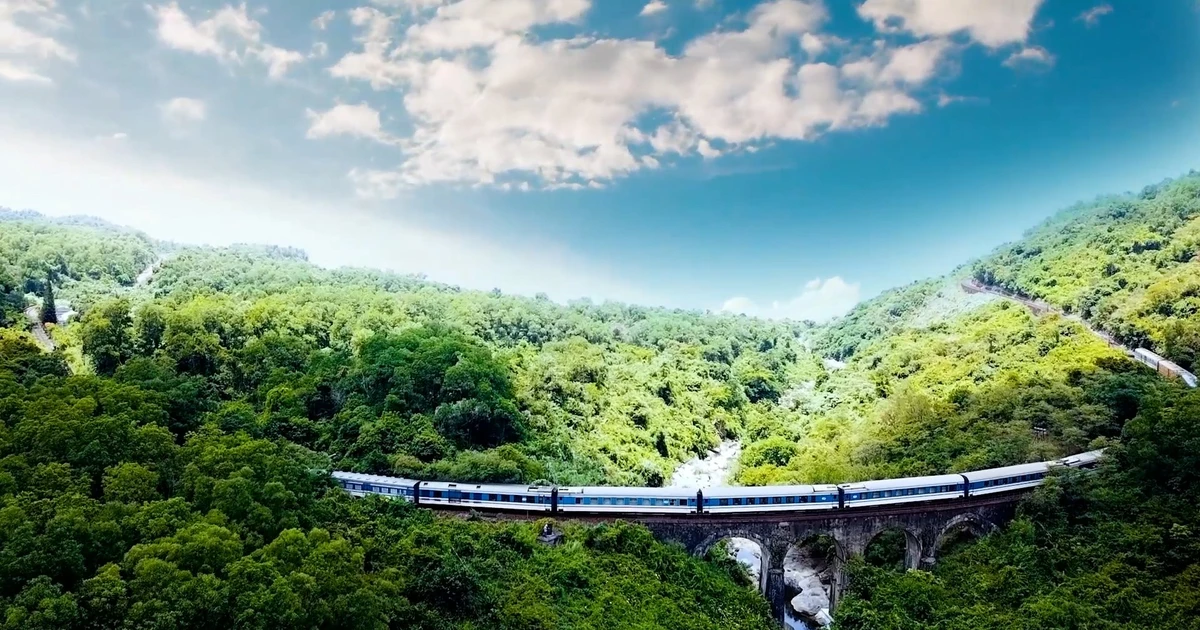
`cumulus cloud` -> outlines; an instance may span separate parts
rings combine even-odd
[[[325,30],[336,17],[336,12],[332,10],[328,10],[323,12],[316,18],[312,21],[312,26],[318,30]]]
[[[213,57],[223,62],[241,64],[251,59],[256,59],[267,67],[269,76],[275,79],[282,78],[292,66],[303,61],[306,57],[299,52],[278,47],[263,41],[263,26],[249,15],[245,4],[237,6],[225,5],[208,19],[196,21],[180,8],[176,1],[167,4],[147,7],[156,21],[156,35],[159,42],[173,49],[194,54]]]
[[[367,104],[339,104],[324,112],[307,111],[310,124],[306,137],[310,139],[318,139],[341,135],[369,139],[384,143],[392,142],[391,138],[383,131],[379,112]]]
[[[737,313],[769,319],[809,320],[823,322],[846,313],[861,300],[861,292],[859,283],[846,283],[839,275],[824,280],[817,278],[806,283],[800,293],[789,300],[772,302],[768,305],[761,305],[746,297],[735,297],[725,301],[720,310],[724,312]]]
[[[410,2],[386,2],[350,11],[359,47],[338,59],[328,70],[331,76],[401,93],[413,133],[396,141],[401,153],[397,169],[356,170],[352,177],[361,191],[364,181],[373,195],[387,196],[406,187],[437,183],[515,187],[519,182],[545,188],[584,188],[688,156],[708,158],[778,139],[809,140],[828,132],[884,124],[892,117],[923,110],[914,93],[938,76],[957,47],[941,36],[903,46],[879,45],[868,54],[848,53],[835,63],[820,63],[811,58],[844,41],[821,31],[829,14],[820,0],[770,0],[753,7],[741,24],[695,38],[674,55],[649,40],[584,37],[541,40],[528,34],[535,27],[578,24],[590,8],[589,0],[450,0],[416,7]],[[808,59],[797,58],[799,48]]]
[[[858,7],[858,15],[873,22],[879,31],[906,31],[918,36],[946,36],[962,32],[985,46],[994,47],[1024,42],[1029,34],[1032,22],[1043,0],[867,0]]]
[[[961,53],[973,44],[1016,49],[1012,63],[1032,62],[1039,51],[1052,61],[1048,51],[1026,42],[1041,0],[864,0],[856,10],[878,33],[851,41],[825,31],[830,14],[823,0],[765,0],[671,52],[653,41],[580,34],[593,0],[374,0],[348,12],[356,45],[326,68],[330,76],[400,95],[407,130],[404,135],[386,136],[397,149],[395,167],[353,170],[351,178],[358,190],[387,198],[405,188],[440,183],[506,189],[579,189],[690,159],[712,159],[782,140],[809,141],[828,133],[887,124],[893,117],[920,113],[929,104],[947,105],[930,86],[958,72]],[[653,14],[666,8],[664,0],[650,0],[642,14]]]
[[[1113,7],[1105,2],[1083,12],[1076,17],[1076,20],[1084,22],[1085,26],[1089,28],[1096,26],[1099,22],[1100,18],[1113,12]]]
[[[180,126],[203,121],[207,116],[207,106],[205,102],[199,99],[184,97],[176,97],[162,104],[160,110],[164,121],[172,125]]]
[[[640,15],[647,16],[657,14],[667,10],[667,4],[661,0],[652,0],[644,6],[640,12]]]
[[[1053,65],[1055,61],[1055,57],[1044,48],[1037,46],[1028,46],[1020,49],[1009,55],[1002,64],[1010,68],[1031,67],[1048,67]]]
[[[0,0],[0,57],[0,80],[46,84],[53,83],[38,68],[48,61],[76,62],[76,53],[56,39],[54,34],[67,25],[66,17],[59,11],[56,0]]]

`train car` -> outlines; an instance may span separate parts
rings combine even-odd
[[[557,510],[564,512],[593,513],[619,513],[682,514],[697,511],[697,490],[676,488],[610,487],[562,487],[557,489]]]
[[[938,475],[931,476],[849,483],[840,485],[844,507],[850,508],[884,504],[892,504],[962,498],[966,497],[966,481],[962,475]]]
[[[1103,454],[1103,450],[1097,450],[1069,456],[1056,460],[1055,464],[1066,466],[1072,468],[1090,468],[1095,466]]]
[[[1151,368],[1157,370],[1160,362],[1162,361],[1162,357],[1147,349],[1143,348],[1136,348],[1133,352],[1135,360],[1146,365]]]
[[[964,473],[961,475],[967,479],[969,485],[968,492],[969,496],[978,496],[1039,486],[1050,471],[1050,462],[1039,462]]]
[[[532,512],[548,512],[552,510],[553,488],[545,486],[507,485],[499,485],[447,482],[428,482],[422,481],[419,485],[417,503],[423,506],[438,506]]]
[[[1182,380],[1188,387],[1197,388],[1197,377],[1177,364],[1145,348],[1138,348],[1133,351],[1135,360],[1148,366],[1165,376]]]
[[[415,485],[419,482],[409,479],[348,472],[333,472],[332,476],[339,485],[353,496],[360,497],[370,494],[377,494],[409,501],[413,501]]]
[[[734,512],[738,513],[784,511],[817,510],[828,510],[837,508],[839,504],[839,493],[836,485],[796,485],[790,486],[734,487],[707,488],[701,491],[702,506],[701,513],[717,513]]]
[[[1171,378],[1175,378],[1181,380],[1188,386],[1193,388],[1197,386],[1197,381],[1196,376],[1184,369],[1174,362],[1164,359],[1159,364],[1159,372]]]

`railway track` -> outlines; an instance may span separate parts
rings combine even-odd
[[[48,352],[53,352],[56,346],[54,342],[49,335],[41,321],[39,310],[37,306],[31,306],[24,310],[25,315],[30,324],[31,332],[39,344]]]

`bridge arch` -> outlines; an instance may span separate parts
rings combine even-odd
[[[902,556],[894,559],[906,570],[919,568],[921,562],[924,546],[919,536],[906,527],[897,524],[880,529],[869,537],[863,549],[864,556],[868,561],[885,562],[893,560],[886,550],[880,550],[875,546],[891,544],[898,541],[888,540],[888,538],[899,538],[903,543]]]
[[[739,539],[747,541],[755,545],[758,549],[759,555],[757,571],[757,588],[760,593],[765,593],[769,570],[771,566],[771,550],[766,541],[749,530],[738,528],[729,529],[709,534],[702,542],[693,549],[693,554],[698,557],[706,557],[711,549],[721,541],[729,541],[733,539]]]
[[[776,610],[784,624],[798,620],[810,624],[825,625],[844,586],[844,569],[849,552],[846,544],[833,531],[808,531],[786,544],[778,590],[780,605]]]
[[[953,539],[965,533],[977,538],[981,538],[998,530],[997,526],[990,521],[983,518],[976,514],[969,512],[956,515],[947,522],[940,530],[936,536],[932,546],[929,550],[928,557],[924,559],[926,564],[933,564],[939,557],[944,546]]]

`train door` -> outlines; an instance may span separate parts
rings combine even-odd
[[[446,496],[449,503],[454,504],[461,503],[462,499],[462,495],[460,490],[456,489],[449,489]]]

